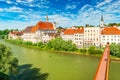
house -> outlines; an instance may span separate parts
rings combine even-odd
[[[83,43],[84,41],[84,46],[86,46],[86,47],[91,45],[100,46],[100,27],[85,27],[84,30],[84,39]]]
[[[11,31],[13,32],[9,32],[8,37],[8,39],[21,39],[21,37],[23,34],[23,32],[22,31],[18,32],[20,31]]]
[[[73,39],[73,43],[75,43],[78,48],[80,48],[84,46],[83,42],[84,44],[83,40],[84,42],[84,28],[78,28],[76,29],[75,30],[75,31]]]
[[[35,26],[29,26],[27,27],[23,30],[23,34],[21,38],[24,40],[22,41],[29,41],[34,43],[38,42],[37,37],[35,33],[31,32],[31,29]]]
[[[111,43],[116,43],[116,44],[120,43],[120,29],[117,27],[106,27],[102,29],[101,32],[101,45],[104,46],[105,46],[108,41],[111,45]]]
[[[56,37],[56,32],[57,34],[56,28],[54,23],[48,22],[43,22],[41,21],[37,23],[36,26],[35,26],[31,29],[31,33],[35,33],[37,38],[38,42],[40,41],[43,42],[47,42],[52,39]]]
[[[73,28],[68,28],[61,33],[61,35],[62,39],[67,41],[70,40],[78,47],[83,47],[83,43],[84,35],[84,28],[75,28],[71,27]]]

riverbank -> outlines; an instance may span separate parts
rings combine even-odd
[[[78,50],[76,51],[59,51],[45,48],[43,48],[33,45],[29,45],[19,44],[21,43],[17,44],[10,41],[12,40],[4,40],[10,43],[24,47],[32,48],[36,49],[43,50],[56,53],[59,54],[57,53],[62,54],[66,54],[79,55],[88,56],[92,56],[100,58],[102,55],[103,54],[89,54],[88,52],[82,53]],[[115,56],[110,55],[110,59],[116,61],[120,61],[120,58],[119,58]]]

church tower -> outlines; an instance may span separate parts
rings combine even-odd
[[[46,15],[46,22],[48,22],[48,15]]]
[[[104,22],[103,15],[101,16],[100,27],[104,27]]]

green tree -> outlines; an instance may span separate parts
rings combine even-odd
[[[110,45],[110,54],[115,56],[120,57],[120,44],[111,43],[113,44]]]
[[[5,46],[1,44],[0,45],[0,72],[2,72],[8,75],[13,74],[15,74],[17,69],[18,64],[18,60],[15,58],[13,56],[10,51],[10,49]]]

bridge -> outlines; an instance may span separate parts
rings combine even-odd
[[[108,80],[109,68],[110,56],[109,58],[110,54],[110,47],[108,42],[106,45],[106,47],[104,51],[101,59],[97,69],[96,73],[94,77],[94,80]]]

